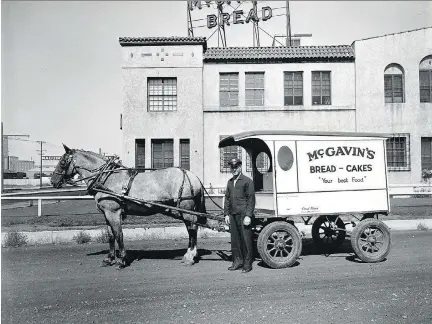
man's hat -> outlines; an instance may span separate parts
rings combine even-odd
[[[228,163],[228,165],[234,168],[238,167],[238,166],[242,165],[242,161],[241,160],[237,158],[235,158],[231,159]]]

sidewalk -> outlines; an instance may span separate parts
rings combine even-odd
[[[92,242],[95,242],[97,237],[101,235],[105,230],[105,226],[98,229],[85,230],[81,229],[74,230],[52,231],[26,232],[19,232],[27,236],[28,241],[28,245],[74,243],[73,237],[79,233],[84,232],[91,236]],[[170,226],[165,227],[153,228],[123,228],[124,238],[126,241],[160,239],[184,239],[189,237],[185,226],[176,227]],[[383,222],[389,227],[391,231],[410,230],[418,230],[418,225],[422,224],[431,231],[432,229],[432,219],[417,219],[413,220],[389,220]],[[215,237],[228,237],[231,235],[227,232],[219,232],[204,228],[199,228],[198,234],[198,238]],[[308,237],[311,237],[311,225],[304,225],[304,223],[295,223],[296,227]],[[1,233],[2,246],[7,233]],[[347,225],[346,229],[352,231],[352,225]]]

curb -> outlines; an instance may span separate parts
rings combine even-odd
[[[75,243],[74,237],[81,232],[84,232],[90,236],[93,242],[105,232],[105,228],[101,229],[83,230],[46,231],[34,232],[19,232],[27,237],[27,245],[50,244],[54,244]],[[124,239],[128,241],[143,240],[166,239],[187,239],[189,234],[183,225],[182,227],[143,228],[123,228]],[[417,219],[413,220],[391,220],[383,222],[393,231],[410,230],[417,230],[420,223],[427,228],[432,229],[432,219]],[[230,232],[219,232],[204,228],[199,228],[198,233],[198,238],[219,237],[230,237]],[[306,225],[303,223],[295,223],[296,227],[307,236],[311,236],[311,225]],[[7,233],[1,233],[2,246],[4,246],[4,241]],[[352,231],[352,224],[347,224],[346,229]]]

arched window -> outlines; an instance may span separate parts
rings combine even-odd
[[[432,101],[432,55],[429,55],[424,58],[420,63],[419,67],[420,91],[420,102],[425,103],[431,103]]]
[[[391,64],[386,67],[384,74],[385,96],[385,103],[401,103],[405,102],[404,93],[404,73],[403,69],[400,65],[396,64]]]

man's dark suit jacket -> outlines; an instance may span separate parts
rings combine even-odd
[[[242,174],[240,174],[234,188],[234,181],[232,177],[228,182],[225,197],[224,211],[225,215],[242,215],[246,216],[253,217],[253,214],[255,206],[255,195],[254,184],[252,180]]]

